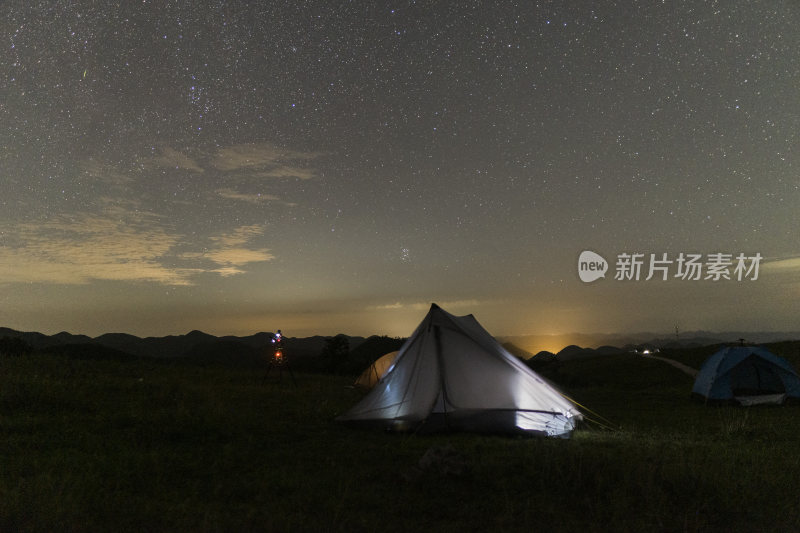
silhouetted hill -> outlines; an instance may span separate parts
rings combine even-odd
[[[655,359],[646,358],[631,354],[619,354],[575,359],[537,369],[544,377],[566,388],[598,387],[629,391],[644,390],[659,386],[676,387],[684,387],[688,391],[691,387],[692,379],[680,370]]]
[[[593,350],[598,355],[616,355],[626,353],[625,349],[613,346],[607,346],[603,345]]]
[[[202,332],[198,330],[194,330],[183,336],[186,341],[193,344],[199,344],[207,342],[213,342],[218,340],[218,338],[212,335]]]
[[[561,362],[598,355],[592,348],[584,348],[574,345],[570,345],[559,351],[556,355],[556,359]]]
[[[266,350],[262,348],[256,348],[235,340],[219,340],[215,339],[208,342],[198,343],[183,354],[182,358],[195,363],[230,366],[240,368],[253,368],[264,367],[267,363]]]
[[[36,332],[23,332],[0,326],[0,337],[19,338],[37,351],[66,346],[62,351],[76,357],[114,357],[124,354],[140,357],[181,359],[187,361],[195,358],[201,362],[248,364],[256,360],[263,360],[264,351],[271,348],[272,332],[262,332],[242,337],[229,336],[219,337],[195,330],[183,335],[143,338],[123,333],[109,333],[93,338],[64,331],[51,336]],[[790,341],[800,338],[799,332],[732,332],[716,333],[703,331],[681,333],[679,338],[647,333],[623,335],[520,336],[499,338],[510,352],[529,361],[539,357],[537,363],[545,362],[544,350],[536,349],[537,357],[529,357],[537,343],[548,342],[552,345],[553,339],[579,338],[588,341],[579,345],[574,342],[565,344],[555,357],[560,362],[596,356],[607,356],[631,351],[635,348],[656,348],[676,351],[735,342],[742,337],[751,343],[765,344],[782,342],[788,346]],[[400,347],[404,340],[375,336],[368,338],[346,336],[349,344],[349,369],[354,371],[366,366],[371,360]],[[313,336],[304,338],[284,338],[284,348],[289,361],[301,362],[308,358],[310,363],[322,353],[329,336]],[[90,349],[90,345],[107,349]]]
[[[131,354],[110,347],[92,343],[71,343],[69,344],[52,345],[38,350],[41,353],[55,354],[73,359],[98,360],[106,360],[127,361],[137,357]]]
[[[198,331],[194,331],[184,335],[178,335],[162,337],[147,337],[135,346],[139,354],[154,357],[162,357],[167,358],[180,357],[196,346],[202,344],[217,341],[216,337]]]
[[[140,351],[136,348],[141,344],[142,340],[138,337],[132,335],[121,333],[110,333],[99,336],[93,339],[92,342],[119,350],[125,352],[133,354],[140,355]]]
[[[88,343],[92,341],[90,337],[83,335],[74,335],[69,333],[65,331],[63,331],[50,337],[51,339],[59,343],[82,344]]]
[[[511,342],[532,354],[546,349],[555,352],[566,346],[575,345],[591,348],[597,348],[603,346],[623,347],[628,346],[637,346],[646,344],[659,348],[669,347],[674,348],[695,347],[735,342],[742,337],[751,343],[761,344],[800,339],[800,332],[738,331],[712,332],[701,330],[694,331],[681,331],[677,337],[673,334],[645,332],[626,334],[591,334],[575,333],[559,335],[527,335],[498,337],[499,342]]]
[[[284,342],[287,354],[292,358],[303,358],[313,356],[318,356],[322,351],[325,345],[325,342],[328,337],[320,336],[313,336],[305,338],[285,338]]]
[[[544,366],[552,364],[556,362],[556,355],[551,352],[542,350],[525,361],[526,365],[533,370],[537,370]]]
[[[0,338],[4,337],[19,338],[35,349],[39,349],[45,347],[64,343],[63,336],[61,340],[36,332],[22,332],[2,327],[4,328],[0,328]]]
[[[220,337],[219,341],[234,341],[242,343],[253,348],[262,348],[266,346],[271,345],[274,334],[270,332],[260,332],[253,335],[242,337],[228,336]]]
[[[255,364],[255,360],[262,361],[266,350],[271,350],[273,334],[269,332],[261,332],[245,337],[226,336],[221,338],[196,330],[183,335],[142,338],[124,333],[107,333],[94,338],[63,332],[50,336],[35,332],[22,332],[8,328],[0,327],[0,337],[20,338],[35,350],[69,354],[78,357],[82,352],[87,358],[105,354],[110,357],[122,354],[129,356],[178,359],[186,361],[196,358],[200,363]],[[320,356],[328,336],[315,336],[306,338],[284,338],[284,348],[290,360]],[[358,347],[364,342],[364,338],[346,336],[351,350]],[[59,351],[58,347],[70,346]]]

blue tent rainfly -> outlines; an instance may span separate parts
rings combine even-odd
[[[692,392],[695,396],[712,401],[736,401],[743,405],[752,405],[768,403],[781,404],[788,398],[800,398],[800,378],[789,362],[762,347],[746,346],[725,347],[706,360],[697,376]]]

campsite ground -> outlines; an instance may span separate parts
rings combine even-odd
[[[590,422],[569,440],[529,439],[459,434],[427,436],[349,430],[332,420],[356,401],[360,393],[348,387],[350,376],[298,375],[296,388],[286,375],[263,382],[259,371],[141,359],[123,361],[35,354],[26,357],[0,358],[0,531],[260,530],[275,531],[435,531],[511,530],[588,531],[793,531],[800,524],[798,458],[800,407],[710,407],[689,400],[692,378],[663,362],[625,355],[578,360],[541,369],[570,396],[592,410]],[[673,352],[668,356],[697,368],[708,352]]]

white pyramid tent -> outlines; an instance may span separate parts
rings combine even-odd
[[[390,369],[399,351],[393,351],[382,356],[369,365],[356,380],[354,386],[368,390],[375,386],[378,382]]]
[[[399,351],[392,368],[361,401],[337,419],[343,422],[395,430],[455,430],[533,434],[553,436],[568,436],[582,416],[575,406],[518,359],[506,351],[471,315],[459,317],[450,314],[433,304],[428,314]]]

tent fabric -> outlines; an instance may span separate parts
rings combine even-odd
[[[692,393],[702,398],[721,401],[736,400],[743,405],[755,405],[761,403],[780,403],[787,398],[800,398],[800,378],[789,362],[761,347],[737,346],[721,349],[706,360],[700,370],[694,384]]]
[[[450,314],[433,304],[428,314],[398,352],[392,368],[362,400],[337,420],[356,425],[374,426],[392,430],[461,430],[483,432],[504,432],[568,437],[582,416],[575,406],[522,362],[508,352],[470,315],[458,317]]]
[[[382,356],[368,366],[356,380],[354,383],[355,386],[368,390],[375,386],[378,382],[390,369],[399,351],[393,351]]]

